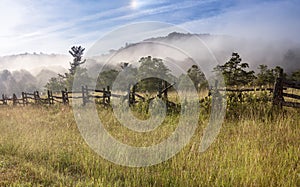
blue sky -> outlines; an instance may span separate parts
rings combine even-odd
[[[258,1],[228,0],[192,0],[188,1],[168,0],[151,1],[149,0],[113,0],[109,1],[105,0],[31,0],[1,0],[0,9],[1,22],[0,31],[0,56],[28,52],[61,53],[67,53],[68,49],[73,45],[82,45],[88,48],[102,36],[112,30],[127,24],[145,21],[157,21],[169,23],[177,25],[194,33],[206,33],[227,35],[231,35],[237,37],[249,37],[262,38],[272,40],[280,40],[284,39],[299,42],[300,25],[299,21],[300,15],[300,1],[296,0],[287,1],[267,0]]]

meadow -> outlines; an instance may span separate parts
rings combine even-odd
[[[44,106],[30,106],[24,107],[0,106],[0,186],[147,186],[300,186],[300,110],[291,108],[277,109],[272,109],[270,102],[256,102],[252,100],[243,104],[229,103],[227,114],[220,133],[214,142],[207,151],[200,153],[199,148],[204,129],[207,125],[209,117],[209,112],[206,106],[202,106],[198,127],[192,139],[187,146],[172,158],[160,164],[154,166],[135,168],[117,165],[106,160],[90,149],[80,134],[75,121],[71,107],[62,105]],[[122,128],[114,118],[111,109],[98,106],[99,118],[107,122],[104,127],[119,141],[138,146],[155,144],[169,136],[176,127],[178,118],[178,113],[172,113],[167,116],[164,124],[155,131],[146,135],[132,132],[126,128]],[[137,110],[135,115],[141,118],[145,117],[142,110]]]

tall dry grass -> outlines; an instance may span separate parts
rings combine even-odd
[[[199,148],[203,131],[208,121],[208,114],[203,111],[200,116],[198,129],[189,144],[173,158],[158,165],[141,168],[133,168],[116,165],[102,158],[90,149],[80,135],[75,122],[72,111],[69,107],[62,106],[42,107],[0,107],[0,186],[30,186],[34,185],[49,186],[300,186],[300,128],[300,110],[286,108],[282,111],[271,111],[270,106],[262,105],[250,107],[242,106],[234,113],[228,113],[219,135],[210,148],[204,153],[199,153]],[[139,146],[144,145],[150,145],[160,142],[176,128],[178,114],[169,114],[164,125],[154,132],[142,135],[121,127],[115,119],[110,109],[105,109],[100,107],[98,111],[101,119],[107,121],[105,128],[117,139],[126,143]]]

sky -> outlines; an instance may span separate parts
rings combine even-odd
[[[244,38],[259,38],[265,40],[284,40],[299,43],[300,23],[300,0],[285,1],[271,0],[255,0],[251,1],[243,0],[191,0],[187,1],[177,0],[159,0],[155,1],[145,0],[115,0],[111,1],[103,0],[28,0],[0,0],[0,15],[1,19],[0,30],[0,56],[18,54],[27,52],[31,53],[35,52],[67,54],[70,47],[74,45],[81,45],[87,48],[91,47],[97,40],[113,30],[129,24],[147,21],[155,21],[173,24],[187,30],[192,33],[207,33],[221,35],[227,35]]]

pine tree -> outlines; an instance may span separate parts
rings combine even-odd
[[[246,85],[252,82],[256,78],[254,74],[256,73],[253,71],[248,71],[245,69],[249,68],[249,64],[247,63],[242,63],[242,59],[241,59],[239,54],[237,53],[232,53],[232,56],[228,62],[227,62],[223,65],[218,65],[218,66],[214,68],[214,71],[222,73],[222,74],[224,77],[224,78],[226,85],[231,86],[239,86]]]
[[[73,62],[70,62],[70,67],[69,72],[65,73],[64,75],[58,74],[59,78],[51,79],[49,81],[45,87],[49,89],[49,88],[54,87],[64,87],[70,90],[72,89],[75,76],[75,73],[79,82],[78,85],[81,84],[83,85],[88,83],[90,79],[88,75],[87,70],[86,68],[81,68],[80,65],[84,64],[86,60],[82,60],[83,53],[85,49],[80,46],[73,46],[69,52],[72,56],[73,58]],[[73,88],[76,89],[80,89],[78,88]]]

